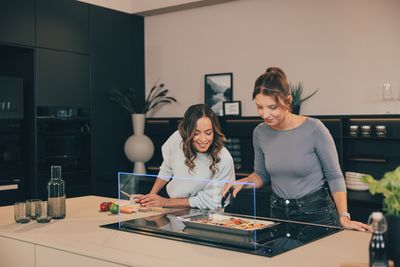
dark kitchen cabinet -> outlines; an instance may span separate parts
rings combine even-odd
[[[34,0],[2,0],[0,3],[0,42],[17,44],[30,46],[34,46],[35,42],[35,15]]]
[[[70,51],[82,53],[89,53],[89,8],[88,4],[73,0],[36,0],[36,46],[39,47]]]
[[[89,107],[90,103],[89,61],[89,57],[81,54],[43,49],[38,48],[36,51],[36,75],[37,105],[40,106],[55,106],[78,107]]]
[[[24,195],[21,200],[31,198],[46,198],[46,184],[49,178],[49,165],[56,164],[63,166],[63,176],[67,183],[67,197],[94,193],[100,195],[117,196],[117,171],[132,171],[133,165],[125,156],[123,150],[125,140],[132,134],[131,116],[119,106],[109,100],[106,93],[112,88],[135,88],[138,107],[144,104],[144,18],[91,5],[74,0],[2,0],[0,4],[0,75],[24,78],[24,141],[22,146],[26,148],[24,170]],[[61,135],[66,137],[64,133],[43,133],[42,124],[68,124],[70,120],[83,122],[80,146],[82,150],[78,157],[70,156],[66,157],[62,152],[50,156],[42,151],[46,148],[57,148],[56,142],[47,142]],[[74,110],[87,110],[86,115],[75,114]],[[60,142],[68,147],[67,142]]]
[[[131,116],[118,105],[108,100],[108,91],[112,88],[118,88],[124,90],[131,88],[136,88],[137,106],[142,105],[144,101],[144,18],[137,16],[122,13],[100,7],[90,6],[90,27],[91,37],[90,42],[91,58],[91,124],[93,133],[91,142],[92,146],[92,172],[94,192],[99,195],[116,196],[118,192],[117,187],[117,171],[133,171],[133,165],[126,157],[123,151],[126,139],[133,133]]]

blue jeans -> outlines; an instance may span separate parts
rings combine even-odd
[[[279,219],[320,224],[336,226],[340,226],[340,220],[336,208],[327,188],[325,187],[317,191],[309,194],[298,199],[287,199],[281,198],[272,193],[270,205],[271,217]]]

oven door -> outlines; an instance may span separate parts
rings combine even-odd
[[[21,154],[22,142],[20,134],[16,133],[0,133],[0,168],[1,172],[11,171],[15,171],[19,170],[22,166],[22,156]]]
[[[53,165],[61,165],[64,171],[73,170],[78,167],[78,163],[80,143],[80,136],[76,134],[72,133],[70,134],[49,133],[45,134],[41,134],[39,137],[39,141],[38,145],[39,151],[39,171],[46,171]]]
[[[0,136],[0,205],[9,205],[14,203],[14,202],[23,200],[23,189],[21,186],[21,181],[23,181],[24,169],[23,163],[21,159],[21,142],[20,135],[16,134],[9,134],[1,133]]]

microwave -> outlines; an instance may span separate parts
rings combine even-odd
[[[0,119],[23,119],[24,114],[23,95],[23,79],[19,77],[10,77],[0,76]]]

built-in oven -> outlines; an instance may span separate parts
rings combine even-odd
[[[10,204],[23,198],[23,185],[25,173],[25,163],[24,159],[25,155],[23,150],[24,144],[24,137],[22,128],[23,124],[23,120],[11,119],[0,119],[0,205]]]
[[[7,205],[17,201],[23,200],[25,196],[26,184],[26,163],[27,153],[24,149],[26,146],[26,134],[24,134],[24,114],[23,79],[19,77],[8,77],[0,76],[0,205]]]
[[[39,197],[45,197],[46,193],[46,185],[50,177],[50,168],[54,165],[61,166],[63,180],[67,183],[66,192],[68,197],[89,194],[91,193],[90,159],[90,121],[87,109],[68,107],[39,107],[37,119],[37,139],[38,187]]]

